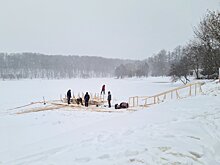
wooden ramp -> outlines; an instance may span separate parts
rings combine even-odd
[[[62,106],[58,106],[49,105],[45,106],[39,107],[27,109],[16,112],[16,114],[21,114],[28,113],[37,112],[50,110],[54,110],[59,109],[64,107]]]
[[[56,103],[58,102],[55,102],[50,104],[62,106],[69,107],[68,110],[83,111],[98,112],[110,112],[108,113],[114,112],[118,112],[116,113],[130,111],[134,111],[136,110],[128,109],[116,109],[110,108],[99,106],[93,105],[89,105],[89,107],[81,106],[83,105],[72,104],[68,104],[60,102]]]
[[[62,111],[73,111],[90,112],[102,112],[115,113],[132,112],[137,110],[131,108],[127,109],[115,109],[111,108],[103,107],[98,106],[98,107],[94,105],[89,105],[91,106],[87,107],[81,105],[73,104],[69,104],[61,102],[49,102],[45,105],[41,104],[41,106],[30,108],[26,108],[34,104],[29,104],[24,106],[16,107],[16,109],[22,108],[14,114],[21,114],[37,112],[43,111],[54,110],[62,109]]]
[[[187,84],[183,86],[166,91],[152,96],[134,96],[129,98],[129,106],[132,107],[138,107],[142,106],[143,107],[147,107],[154,104],[158,104],[165,101],[173,99],[180,99],[192,96],[195,96],[202,93],[202,89],[201,86],[205,83],[195,82],[197,83],[193,83]]]

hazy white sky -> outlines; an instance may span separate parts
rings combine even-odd
[[[162,49],[171,50],[179,45],[183,45],[193,37],[193,27],[197,25],[208,9],[213,10],[220,9],[220,0],[0,0],[0,52],[35,52],[47,54],[82,55],[95,56],[100,56],[112,58],[144,59],[158,52]]]

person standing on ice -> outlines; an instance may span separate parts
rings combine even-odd
[[[108,92],[108,96],[107,101],[108,99],[108,105],[110,109],[111,106],[111,94],[109,90]]]
[[[102,86],[101,95],[103,93],[105,96],[105,85]]]
[[[87,91],[84,97],[85,105],[87,108],[88,106],[88,104],[90,97]]]
[[[71,94],[71,90],[69,89],[67,93],[67,100],[68,104],[70,104]]]

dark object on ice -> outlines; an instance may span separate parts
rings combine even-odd
[[[108,92],[108,100],[107,98],[108,102],[109,108],[111,107],[111,94],[109,90]]]
[[[123,108],[128,108],[129,106],[129,104],[125,102],[121,102],[123,103],[120,103],[120,107]]]
[[[43,96],[43,104],[46,105],[45,98]]]
[[[115,104],[115,109],[119,109],[128,108],[129,106],[129,104],[125,102],[123,102],[119,104]]]
[[[88,104],[90,97],[87,91],[84,97],[85,105],[87,108],[88,106]]]
[[[119,104],[115,104],[115,109],[120,109],[120,105]]]
[[[79,106],[79,104],[83,105],[82,98],[80,97],[76,99],[76,102]]]
[[[68,104],[70,104],[71,94],[71,90],[69,89],[67,93],[67,100]]]

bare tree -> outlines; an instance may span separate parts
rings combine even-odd
[[[188,61],[189,67],[189,68],[195,72],[196,76],[197,79],[201,78],[199,77],[199,73],[202,65],[202,61],[204,57],[204,50],[203,45],[199,42],[195,40],[194,40],[189,43],[189,44],[184,47],[183,52],[184,56],[186,56]]]
[[[190,71],[189,66],[188,60],[186,56],[183,56],[181,60],[177,62],[172,64],[171,66],[170,73],[169,75],[172,76],[172,81],[176,81],[179,80],[183,82],[185,84],[191,80],[188,79],[189,71]]]
[[[218,73],[218,69],[220,66],[220,54],[219,56],[220,48],[220,15],[219,11],[208,11],[208,12],[204,18],[203,19],[199,24],[198,26],[194,31],[198,39],[199,39],[203,46],[203,50],[205,54],[204,58],[203,59],[203,73],[209,76],[213,74]]]

